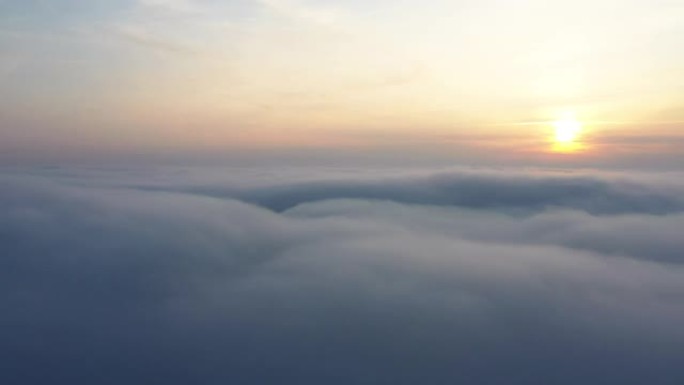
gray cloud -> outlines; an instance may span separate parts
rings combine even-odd
[[[424,383],[533,384],[680,384],[684,376],[679,360],[684,351],[684,271],[681,264],[682,241],[677,230],[684,222],[678,199],[678,188],[634,177],[630,183],[597,176],[592,179],[540,175],[442,174],[432,177],[385,177],[388,183],[353,181],[279,183],[279,188],[233,181],[217,193],[218,183],[198,183],[181,172],[142,183],[145,174],[122,172],[65,173],[44,171],[0,175],[0,243],[4,251],[0,271],[1,382],[22,384],[73,383],[330,384]]]
[[[448,172],[429,176],[399,177],[380,177],[374,180],[358,179],[301,182],[297,183],[285,183],[264,187],[241,189],[231,186],[212,185],[188,187],[182,190],[217,197],[231,197],[279,211],[283,211],[303,203],[336,199],[364,199],[390,201],[404,203],[524,212],[543,210],[549,208],[568,208],[599,214],[616,214],[633,213],[664,214],[684,211],[684,201],[681,197],[682,187],[668,184],[656,185],[623,176],[606,177],[581,175],[569,175],[529,174],[517,172],[505,173]]]

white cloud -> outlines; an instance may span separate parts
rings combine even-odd
[[[176,12],[187,13],[196,13],[201,12],[203,8],[198,4],[194,1],[190,0],[139,0],[139,4],[144,7],[147,7]]]
[[[315,6],[306,5],[299,1],[295,0],[257,0],[257,2],[272,12],[288,17],[294,20],[324,26],[331,26],[340,21],[346,15],[341,8]]]
[[[531,207],[545,207],[541,212],[510,212],[499,204],[462,207],[442,204],[439,192],[418,205],[397,199],[397,191],[374,188],[374,199],[306,200],[283,214],[230,198],[211,198],[196,192],[177,192],[198,183],[180,170],[156,170],[152,172],[84,170],[25,170],[0,177],[4,187],[0,193],[0,239],[4,252],[0,274],[0,307],[5,310],[0,331],[4,346],[0,356],[11,367],[0,374],[6,382],[34,384],[49,379],[59,382],[84,383],[106,376],[113,383],[144,383],[155,379],[168,383],[315,384],[384,383],[414,383],[425,378],[438,385],[476,378],[486,384],[526,384],[539,382],[570,385],[582,380],[591,384],[643,384],[657,371],[667,379],[680,380],[684,314],[684,275],[681,236],[674,230],[684,226],[680,207],[655,215],[642,208],[625,216],[545,206],[549,194],[565,196],[564,188],[550,189],[548,185],[572,187],[571,178],[512,175],[520,184],[513,190],[486,181],[493,176],[478,173],[481,196],[501,203],[503,196],[546,186],[546,192],[523,202]],[[641,187],[595,177],[608,187],[599,193],[575,193],[577,200],[596,200]],[[285,183],[278,189],[263,186],[238,189],[257,198],[259,194],[305,191],[300,183]],[[404,178],[404,195],[434,189],[433,179]],[[332,186],[338,199],[358,190],[358,182],[339,180]],[[263,169],[217,178],[242,182],[271,171]],[[659,245],[672,249],[668,258],[655,258]],[[651,189],[680,193],[649,181]],[[57,370],[24,371],[37,364]],[[388,173],[375,173],[387,182]]]

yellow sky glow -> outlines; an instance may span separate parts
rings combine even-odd
[[[0,41],[8,54],[0,54],[0,114],[3,127],[19,127],[3,133],[3,143],[36,143],[47,146],[86,137],[93,146],[136,145],[167,147],[213,146],[226,148],[311,146],[320,143],[392,143],[392,138],[415,138],[416,145],[440,141],[444,137],[469,137],[462,146],[482,146],[481,153],[487,155],[486,142],[528,154],[531,141],[547,141],[550,128],[552,152],[583,156],[589,130],[609,132],[600,122],[643,122],[640,129],[657,136],[663,130],[652,121],[684,121],[681,92],[684,75],[684,7],[677,2],[591,0],[451,1],[408,1],[395,2],[264,0],[227,2],[133,1],[124,9],[94,18],[72,16],[67,23],[30,31],[28,26],[0,31]],[[556,112],[571,105],[576,119]],[[548,144],[535,147],[538,153],[548,152]],[[618,136],[621,127],[613,124],[610,131]]]

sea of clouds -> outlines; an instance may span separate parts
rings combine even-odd
[[[482,384],[486,385],[545,384],[683,384],[684,374],[684,175],[677,173],[457,169],[421,170],[245,167],[243,168],[4,168],[0,176],[0,384]]]

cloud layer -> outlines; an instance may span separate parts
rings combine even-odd
[[[125,170],[121,174],[76,172],[69,175],[48,171],[0,176],[0,243],[4,251],[0,268],[1,382],[28,384],[61,383],[136,384],[284,384],[472,383],[483,384],[681,384],[684,376],[679,360],[684,352],[684,285],[681,187],[654,177],[567,176],[525,173],[442,173],[426,177],[379,174],[381,182],[365,179],[309,177],[309,181],[281,181],[275,186],[228,178],[229,182],[200,183],[180,173],[168,179],[147,180]]]

